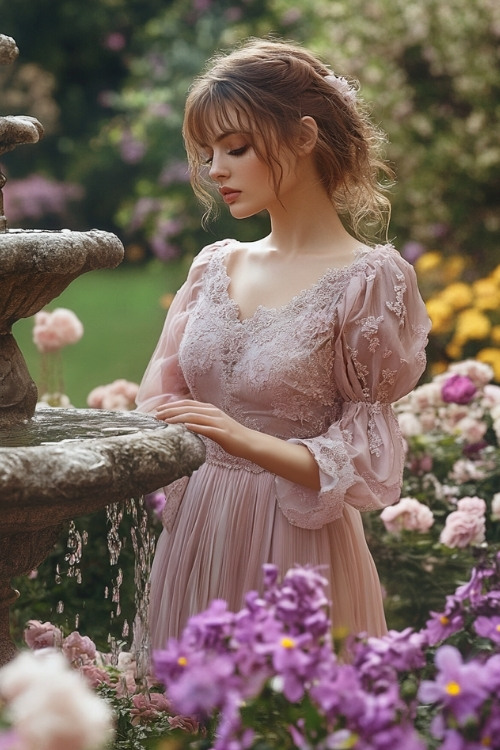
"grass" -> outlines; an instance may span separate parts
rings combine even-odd
[[[69,308],[78,316],[84,327],[84,335],[77,344],[67,347],[62,351],[64,388],[73,405],[80,408],[85,407],[87,396],[94,387],[122,378],[136,382],[140,381],[160,334],[166,314],[164,295],[176,291],[186,276],[189,260],[164,264],[156,260],[141,266],[124,265],[113,270],[93,271],[78,278],[56,299],[46,309],[52,310],[59,306]],[[33,317],[16,322],[13,331],[17,342],[25,358],[32,378],[38,385],[40,377],[40,356],[32,341]]]

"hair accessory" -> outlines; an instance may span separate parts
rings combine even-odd
[[[324,78],[332,87],[336,89],[341,96],[348,102],[352,104],[356,101],[356,89],[343,77],[338,77],[332,73],[325,76]]]

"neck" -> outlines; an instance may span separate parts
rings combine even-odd
[[[341,255],[348,249],[361,244],[347,232],[323,187],[316,183],[312,190],[310,184],[305,191],[296,192],[291,196],[285,197],[282,203],[278,203],[270,209],[271,232],[268,238],[269,246],[288,255],[333,255],[337,247]]]

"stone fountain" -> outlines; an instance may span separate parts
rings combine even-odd
[[[56,541],[65,521],[97,511],[112,503],[121,502],[153,491],[193,472],[204,461],[204,448],[200,439],[180,426],[168,426],[147,415],[136,412],[107,412],[102,410],[37,407],[37,390],[12,333],[12,326],[18,319],[32,316],[60,294],[75,278],[91,270],[115,268],[123,259],[123,246],[114,234],[97,230],[82,232],[68,231],[9,230],[3,209],[2,189],[6,180],[1,174],[0,181],[0,665],[10,659],[16,651],[9,633],[9,607],[18,595],[10,586],[12,577],[28,573],[43,561]],[[21,144],[36,143],[43,134],[43,127],[34,117],[0,117],[0,156]],[[13,39],[0,34],[0,64],[9,64],[17,58],[18,50]]]

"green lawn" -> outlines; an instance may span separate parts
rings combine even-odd
[[[84,327],[84,336],[77,344],[65,348],[62,353],[65,390],[74,406],[85,407],[88,394],[95,386],[111,382],[118,378],[139,382],[155,346],[167,312],[162,305],[162,296],[177,289],[185,277],[188,265],[187,261],[167,264],[155,261],[143,266],[123,265],[114,270],[94,271],[79,277],[55,300],[46,309],[52,310],[59,306],[69,308],[80,318]],[[40,356],[32,341],[33,318],[16,322],[13,332],[26,360],[31,376],[38,384],[40,377]]]

